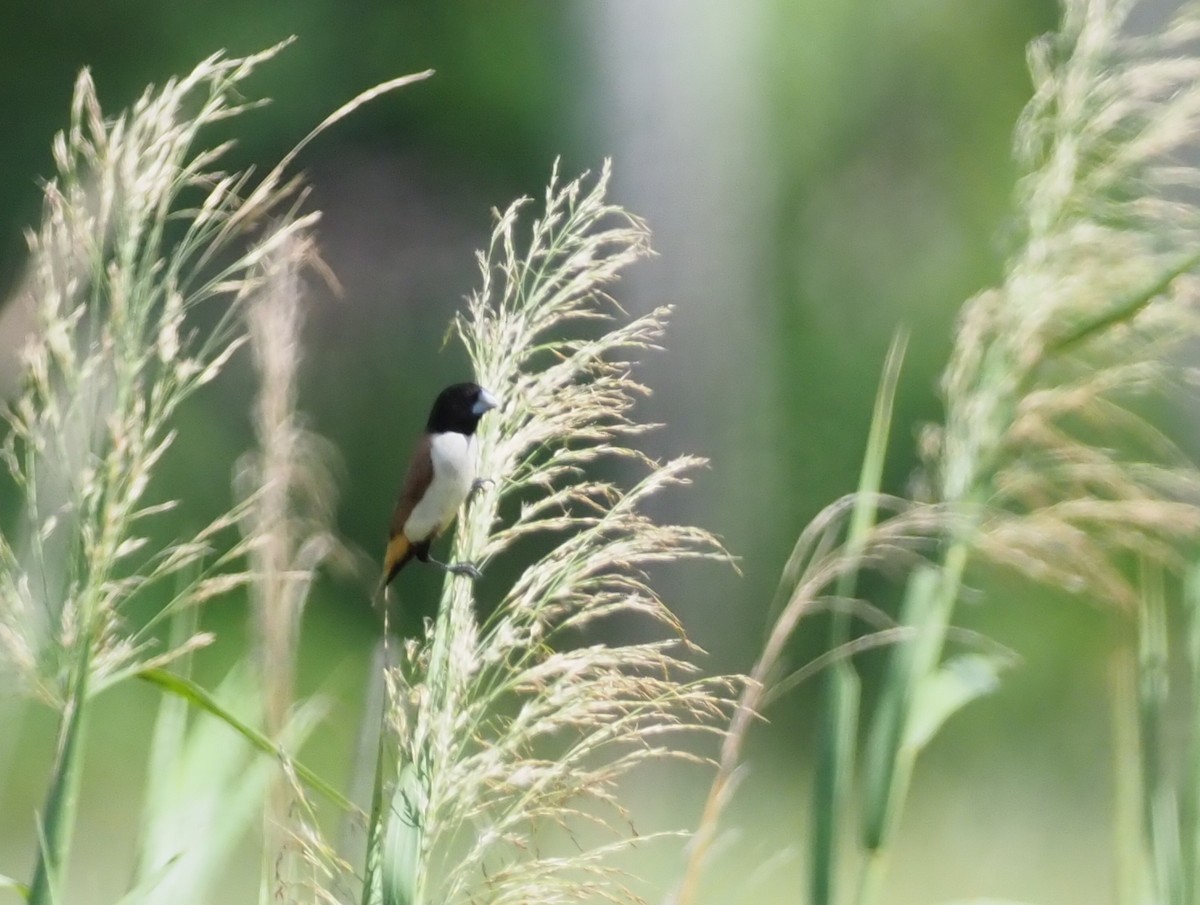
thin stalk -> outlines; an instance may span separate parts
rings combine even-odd
[[[1142,793],[1145,834],[1151,853],[1156,901],[1173,905],[1183,905],[1180,828],[1178,799],[1164,768],[1167,710],[1170,693],[1168,634],[1165,594],[1162,573],[1148,564],[1143,567],[1138,630],[1138,706],[1142,756]]]
[[[1145,882],[1143,834],[1142,767],[1139,726],[1137,658],[1130,642],[1122,637],[1112,657],[1112,717],[1114,756],[1114,886],[1117,905],[1137,905],[1142,901]]]
[[[384,793],[390,760],[387,716],[390,704],[387,692],[386,675],[391,666],[390,644],[394,642],[389,633],[385,609],[383,637],[377,642],[368,674],[366,697],[349,786],[351,800],[361,801],[368,789],[370,793],[370,809],[366,825],[361,905],[374,905],[380,901],[379,876]],[[355,821],[347,814],[343,834],[342,852],[351,852]]]
[[[91,638],[85,631],[78,640],[79,652],[72,684],[60,726],[60,732],[52,779],[40,823],[44,829],[28,899],[30,905],[48,905],[63,900],[56,884],[61,884],[68,856],[76,815],[82,763],[80,753],[85,737],[89,677],[91,658]]]
[[[834,900],[838,844],[843,815],[849,813],[850,783],[854,768],[861,682],[849,658],[834,665],[825,685],[813,804],[813,841],[810,892],[811,905],[830,905]],[[907,342],[907,332],[900,332],[892,339],[874,406],[868,441],[846,543],[854,567],[841,574],[835,594],[842,600],[855,596],[858,565],[875,521],[898,380]],[[849,640],[849,613],[843,608],[836,608],[831,616],[829,650],[837,650]]]
[[[917,686],[938,664],[969,556],[969,545],[964,539],[953,542],[946,554],[930,595],[928,609],[916,598],[923,596],[923,589],[910,585],[915,604],[923,608],[918,641],[894,648],[889,676],[896,672],[896,682],[889,680],[887,687],[895,691],[879,702],[869,755],[874,755],[868,765],[867,813],[864,842],[868,855],[860,880],[857,903],[867,905],[880,901],[890,845],[910,785],[916,750],[906,742],[912,716],[912,704]],[[876,777],[873,792],[869,779]],[[917,572],[915,578],[928,573]]]
[[[382,699],[382,714],[381,729],[377,742],[377,754],[370,810],[367,826],[367,834],[364,864],[364,875],[361,900],[362,905],[376,905],[382,898],[379,875],[382,855],[382,840],[385,778],[387,773],[388,739],[386,728],[387,698],[385,694]]]
[[[434,759],[430,749],[438,743],[426,734],[420,738],[411,754],[414,760],[397,766],[397,777],[381,832],[374,841],[381,853],[380,874],[383,905],[423,905],[427,883],[424,822],[434,806],[432,802]],[[433,632],[433,638],[426,683],[430,693],[429,712],[437,713],[453,705],[449,700],[454,679],[454,660],[452,656],[452,640],[459,629],[455,617],[458,602],[454,593],[443,593]],[[383,741],[387,734],[386,707],[381,728],[381,758],[385,748]],[[379,785],[380,807],[387,798]],[[447,575],[445,582],[453,582],[454,576]]]
[[[1185,879],[1185,895],[1193,902],[1200,891],[1200,879],[1197,875],[1200,870],[1200,569],[1194,569],[1188,578],[1184,596],[1187,607],[1187,653],[1191,691],[1191,714],[1186,752],[1186,769],[1181,805],[1181,816]]]
[[[842,822],[850,797],[850,779],[853,774],[861,688],[861,681],[850,661],[846,659],[834,665],[828,677],[825,689],[815,782],[813,810],[813,845],[810,890],[810,899],[813,905],[829,905],[834,899],[838,844]]]

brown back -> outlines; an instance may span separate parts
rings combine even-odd
[[[433,480],[433,472],[430,435],[423,434],[412,456],[390,523],[389,540],[402,532],[405,523]],[[426,538],[409,538],[410,541],[419,542]]]

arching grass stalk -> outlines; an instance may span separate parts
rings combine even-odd
[[[809,893],[817,901],[833,897],[840,825],[846,818],[856,736],[858,679],[848,661],[853,654],[881,643],[890,644],[899,639],[888,618],[864,601],[852,599],[860,572],[896,562],[919,562],[946,518],[936,506],[914,505],[879,492],[904,339],[898,338],[889,353],[872,418],[868,444],[858,490],[824,509],[803,532],[784,569],[781,586],[784,590],[783,604],[742,693],[722,745],[718,767],[679,885],[667,902],[683,905],[701,901],[702,873],[720,827],[720,819],[733,795],[747,733],[770,702],[816,671],[808,666],[789,673],[784,652],[800,625],[814,613],[831,612],[833,645],[814,667],[833,664],[828,687],[819,776],[824,782],[814,799],[813,869]],[[868,636],[850,637],[848,621],[852,615],[866,616],[882,627]]]
[[[643,223],[607,200],[608,164],[596,178],[560,183],[556,171],[533,223],[523,219],[524,201],[499,214],[490,249],[479,256],[483,282],[455,324],[480,381],[504,401],[480,426],[480,473],[496,482],[480,491],[460,522],[454,556],[495,571],[523,538],[540,537],[546,552],[505,588],[448,578],[431,636],[409,644],[392,676],[391,734],[400,765],[386,814],[379,896],[384,903],[519,903],[639,900],[620,870],[619,854],[633,843],[619,784],[639,764],[669,758],[693,759],[672,737],[713,727],[727,705],[728,682],[696,678],[679,625],[648,582],[648,570],[659,563],[726,558],[712,536],[699,528],[655,523],[642,510],[649,498],[684,483],[701,460],[686,456],[657,464],[630,443],[645,428],[630,417],[636,396],[645,391],[629,376],[633,357],[659,343],[666,310],[610,325],[619,312],[606,290],[624,268],[650,252]],[[545,834],[554,827],[572,841],[557,843]],[[606,476],[614,472],[637,476],[628,484]]]

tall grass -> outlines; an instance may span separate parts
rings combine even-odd
[[[256,668],[264,732],[270,740],[289,749],[311,720],[312,701],[297,701],[295,682],[303,609],[319,567],[340,549],[332,533],[336,488],[329,464],[335,455],[326,442],[307,430],[297,410],[297,378],[302,359],[301,333],[304,321],[303,269],[311,266],[317,253],[310,237],[293,236],[264,262],[264,286],[247,305],[246,319],[249,343],[261,384],[253,418],[259,446],[239,462],[235,483],[250,504],[241,527],[249,546]],[[304,899],[306,890],[320,887],[319,873],[334,856],[319,834],[312,806],[298,777],[285,767],[272,777],[264,817],[264,900]],[[318,878],[311,877],[309,867],[318,868]]]
[[[277,744],[289,717],[286,652],[263,658],[279,688],[267,698],[268,738],[252,727],[260,717],[242,712],[248,692],[213,695],[162,669],[213,638],[194,630],[196,605],[246,586],[271,599],[277,582],[295,581],[311,563],[278,560],[279,533],[300,523],[277,503],[301,486],[287,472],[297,467],[290,433],[290,373],[265,366],[261,427],[265,463],[243,499],[193,536],[163,539],[153,520],[180,501],[147,499],[151,479],[176,438],[175,418],[183,404],[210,383],[246,341],[245,313],[262,320],[281,276],[306,253],[317,214],[301,212],[300,182],[285,171],[300,147],[368,97],[408,80],[390,82],[342,107],[263,177],[218,168],[230,144],[206,145],[208,127],[256,106],[243,100],[241,84],[280,48],[242,59],[211,56],[186,76],[148,90],[128,111],[107,119],[86,70],[76,82],[69,127],[54,139],[55,178],[46,184],[42,226],[29,234],[29,274],[15,303],[31,309],[35,326],[22,352],[23,389],[6,407],[3,460],[23,503],[18,530],[0,537],[0,658],[5,682],[60,713],[55,759],[37,828],[38,856],[27,899],[34,904],[63,900],[91,702],[100,691],[138,676],[221,718],[288,766],[290,759]],[[202,725],[189,732],[180,704],[166,704],[156,734],[144,837],[131,900],[201,895],[245,823],[235,814],[252,814],[266,784],[263,765],[247,774],[248,749],[226,757]],[[293,647],[295,621],[264,603],[264,649],[278,639]],[[153,618],[133,626],[124,618],[132,604],[159,600]],[[252,528],[241,540],[234,529],[243,520]],[[159,628],[175,625],[164,649]],[[306,545],[284,537],[283,552]],[[322,535],[300,524],[305,536],[318,541]]]
[[[1017,128],[1019,230],[1001,282],[965,304],[942,385],[945,418],[924,436],[926,498],[887,495],[882,479],[905,343],[899,338],[885,363],[858,490],[830,505],[804,530],[783,572],[777,616],[747,683],[702,677],[681,627],[651,583],[660,565],[728,556],[708,531],[650,519],[647,501],[687,484],[700,459],[651,460],[638,450],[636,358],[662,341],[667,309],[629,319],[608,294],[623,270],[651,252],[647,226],[607,198],[610,170],[564,182],[555,171],[538,208],[524,200],[497,214],[490,245],[479,257],[481,283],[453,325],[479,380],[504,401],[479,428],[481,488],[460,516],[453,557],[484,568],[481,582],[446,576],[435,618],[379,665],[385,690],[371,807],[365,815],[292,755],[319,710],[295,694],[294,670],[303,606],[316,569],[336,544],[327,527],[332,491],[322,444],[303,429],[296,392],[303,280],[315,220],[288,169],[300,147],[369,98],[418,77],[382,84],[339,109],[262,178],[218,169],[226,146],[206,147],[204,127],[244,112],[241,85],[276,49],[239,61],[216,56],[106,119],[86,72],[77,85],[68,129],[55,140],[55,166],[22,295],[37,324],[23,353],[24,385],[7,409],[3,459],[23,502],[19,531],[0,536],[0,664],[5,682],[56,711],[59,737],[35,834],[39,855],[24,897],[36,905],[63,900],[92,702],[98,692],[136,676],[162,689],[135,873],[124,902],[205,901],[244,833],[260,820],[266,830],[260,899],[376,904],[638,902],[651,893],[622,872],[622,855],[639,843],[623,784],[650,761],[703,761],[686,737],[707,732],[721,739],[716,774],[672,902],[697,902],[756,719],[795,684],[821,672],[824,686],[807,898],[817,905],[881,902],[919,755],[951,716],[997,686],[1013,655],[953,625],[972,562],[989,562],[1127,615],[1137,641],[1116,651],[1113,692],[1121,901],[1193,902],[1200,868],[1200,721],[1194,716],[1200,657],[1194,543],[1200,528],[1200,473],[1165,430],[1148,420],[1143,400],[1189,383],[1176,348],[1196,336],[1197,173],[1184,151],[1200,123],[1200,67],[1191,52],[1200,21],[1190,6],[1156,35],[1129,34],[1130,2],[1067,0],[1061,30],[1030,48],[1034,95]],[[237,502],[194,536],[161,539],[152,519],[181,503],[149,498],[150,481],[175,439],[176,414],[248,342],[258,363],[257,448],[240,464]],[[229,592],[253,598],[255,656],[211,693],[188,677],[188,653],[215,639],[197,630],[197,605]],[[310,796],[319,792],[368,827],[365,860],[356,866],[324,838]],[[828,651],[796,671],[785,662],[790,639],[817,612],[830,613]],[[861,595],[865,569],[900,578],[903,599],[896,617]],[[880,694],[864,696],[854,654],[886,648]],[[1181,698],[1189,716],[1178,770],[1171,771],[1169,714]],[[131,604],[161,601],[148,625],[129,624]]]
[[[922,438],[930,500],[895,500],[879,496],[879,467],[887,437],[897,358],[886,368],[859,490],[820,514],[802,536],[782,578],[787,597],[764,650],[738,708],[679,898],[690,902],[755,710],[829,663],[814,801],[809,902],[884,902],[887,866],[920,752],[952,713],[994,688],[1012,658],[973,637],[966,653],[945,654],[969,565],[975,559],[1014,569],[1038,582],[1136,616],[1137,649],[1119,659],[1130,674],[1118,683],[1119,773],[1136,801],[1117,810],[1135,825],[1121,831],[1117,862],[1134,865],[1122,884],[1138,901],[1193,902],[1196,888],[1195,726],[1191,727],[1183,779],[1172,783],[1164,750],[1172,648],[1185,649],[1189,675],[1196,675],[1194,643],[1171,644],[1163,575],[1186,572],[1200,525],[1200,472],[1163,428],[1145,418],[1146,399],[1191,383],[1176,350],[1197,336],[1195,267],[1200,263],[1200,233],[1192,143],[1200,125],[1200,65],[1193,53],[1200,20],[1190,4],[1157,34],[1132,35],[1127,18],[1140,4],[1107,0],[1066,0],[1061,30],[1032,44],[1029,57],[1035,92],[1016,129],[1018,237],[1000,284],[967,302],[958,321],[953,355],[942,380],[945,420]],[[854,594],[861,567],[909,562],[902,609],[895,623]],[[783,645],[809,613],[834,608],[830,652],[791,677],[784,671]],[[883,643],[891,649],[874,712],[860,716],[860,679],[848,657]],[[847,635],[848,613],[865,616],[879,631]]]
[[[260,901],[471,902],[640,901],[620,867],[620,853],[653,837],[636,837],[620,784],[649,760],[700,758],[675,736],[719,731],[731,683],[699,676],[682,629],[649,582],[657,565],[696,559],[728,559],[712,534],[693,527],[657,523],[644,513],[648,499],[687,482],[702,460],[687,456],[659,463],[638,452],[633,359],[661,339],[667,310],[628,320],[606,292],[624,268],[650,253],[646,225],[606,199],[610,170],[564,183],[554,171],[539,215],[528,223],[524,201],[499,214],[489,250],[479,256],[482,284],[454,325],[481,381],[506,401],[480,430],[480,471],[490,479],[459,522],[456,557],[486,566],[507,558],[519,569],[510,587],[448,579],[436,618],[423,637],[409,641],[386,668],[387,697],[373,813],[361,816],[333,786],[295,760],[292,753],[317,719],[318,702],[296,698],[294,675],[303,607],[316,570],[337,544],[329,530],[333,489],[324,444],[304,429],[297,402],[304,269],[315,254],[303,185],[286,173],[300,147],[368,99],[421,76],[395,80],[363,94],[332,115],[262,178],[218,169],[227,145],[207,147],[205,127],[246,111],[241,85],[277,48],[241,61],[212,56],[186,77],[148,91],[128,112],[106,119],[86,72],[77,83],[70,128],[55,140],[56,179],[47,184],[44,223],[30,238],[30,277],[20,300],[36,311],[36,328],[23,354],[25,388],[8,409],[4,459],[24,501],[21,538],[0,537],[0,648],[5,680],[59,713],[59,742],[37,828],[39,858],[25,897],[35,905],[64,901],[91,703],[100,691],[136,676],[165,693],[148,756],[149,780],[127,903],[208,901],[256,817],[264,827]],[[247,344],[261,384],[252,414],[258,445],[238,463],[235,503],[194,536],[164,538],[151,520],[185,501],[148,501],[150,481],[176,438],[175,416]],[[188,653],[217,639],[196,630],[200,603],[238,592],[252,601],[254,654],[213,692],[190,679]],[[357,869],[323,837],[311,797],[316,791],[368,824],[367,861]],[[141,625],[127,619],[131,604],[154,601],[156,615]],[[632,620],[639,640],[603,641],[618,622],[627,632]]]
[[[57,178],[46,186],[42,227],[30,236],[30,278],[23,293],[36,314],[36,330],[24,350],[25,388],[6,413],[5,463],[25,502],[22,541],[0,540],[0,624],[6,665],[26,690],[61,711],[57,752],[41,822],[41,844],[29,898],[34,904],[59,899],[69,849],[90,700],[98,692],[151,666],[166,663],[209,639],[194,633],[163,653],[149,653],[154,624],[247,580],[235,566],[245,547],[219,540],[240,514],[231,509],[194,537],[154,545],[150,520],[176,503],[145,500],[152,473],[176,437],[172,419],[183,403],[213,379],[243,342],[238,312],[260,283],[260,263],[291,236],[305,233],[314,216],[287,217],[277,229],[257,230],[265,217],[282,212],[295,187],[276,172],[251,188],[248,174],[224,175],[214,168],[224,148],[196,148],[199,129],[240,112],[235,89],[271,52],[243,60],[208,59],[188,76],[145,93],[129,112],[106,121],[86,70],[76,84],[69,129],[54,140]],[[121,617],[132,601],[162,593],[167,600],[150,624],[130,630]],[[213,309],[215,327],[201,335],[188,328],[188,318],[201,308]],[[179,238],[168,234],[178,219]]]
[[[499,214],[489,250],[480,256],[482,283],[455,324],[481,382],[505,402],[480,425],[480,473],[495,481],[475,497],[457,532],[455,558],[488,567],[516,554],[521,540],[540,536],[551,548],[487,603],[480,619],[481,586],[448,577],[436,619],[425,638],[409,643],[389,677],[388,724],[397,780],[389,804],[377,813],[378,872],[365,900],[393,903],[640,901],[613,861],[621,850],[648,839],[630,834],[628,806],[619,798],[623,778],[648,760],[693,757],[671,740],[676,734],[715,729],[727,696],[727,682],[697,677],[679,624],[650,585],[647,572],[657,564],[726,556],[710,534],[694,527],[657,524],[643,512],[649,498],[686,482],[701,460],[685,456],[661,463],[647,459],[630,442],[645,428],[630,417],[640,387],[630,375],[631,357],[658,344],[666,309],[577,337],[580,327],[621,313],[605,291],[623,269],[650,251],[645,225],[606,199],[608,165],[597,178],[561,184],[555,172],[536,218],[525,224],[523,201]],[[631,620],[644,622],[645,640],[602,643],[593,632]],[[569,844],[538,841],[552,827],[568,834]],[[605,477],[615,464],[628,481]]]
[[[1157,33],[1135,36],[1129,18],[1139,4],[1075,0],[1064,4],[1061,31],[1032,44],[1029,57],[1035,92],[1016,129],[1016,156],[1024,171],[1016,193],[1023,238],[1007,265],[1003,285],[970,301],[963,312],[954,354],[944,377],[945,422],[930,448],[929,469],[942,498],[967,508],[970,520],[948,538],[940,590],[949,615],[969,555],[986,559],[1102,605],[1134,613],[1159,595],[1142,590],[1139,574],[1182,573],[1193,558],[1200,521],[1200,472],[1163,427],[1146,419],[1146,399],[1185,388],[1190,381],[1176,351],[1198,334],[1196,281],[1189,273],[1200,263],[1200,214],[1194,193],[1200,174],[1188,161],[1200,121],[1200,96],[1194,45],[1200,22],[1195,6],[1185,5]],[[1156,682],[1157,659],[1143,657],[1141,683]],[[1137,620],[1144,650],[1158,632],[1144,617]],[[1140,833],[1151,850],[1161,854],[1161,833]],[[1152,894],[1157,902],[1174,900],[1162,883]]]

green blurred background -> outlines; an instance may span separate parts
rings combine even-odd
[[[690,490],[662,503],[662,517],[687,519],[721,534],[743,571],[700,565],[662,575],[663,587],[713,670],[747,671],[761,643],[778,574],[796,536],[818,509],[855,486],[882,357],[897,326],[912,330],[885,483],[903,493],[916,469],[916,429],[939,416],[937,387],[961,301],[999,277],[1012,215],[1011,128],[1029,93],[1024,46],[1057,23],[1051,0],[576,0],[356,3],[310,0],[279,3],[54,0],[0,7],[0,101],[6,121],[0,156],[0,299],[20,281],[24,226],[36,222],[53,131],[64,126],[75,72],[90,65],[109,112],[216,50],[247,54],[294,34],[298,41],[254,78],[254,90],[274,103],[237,121],[234,162],[269,166],[323,117],[359,91],[398,74],[434,67],[436,77],[375,102],[315,142],[299,161],[312,183],[323,255],[345,288],[340,298],[314,284],[301,401],[312,426],[340,450],[339,533],[366,558],[377,555],[407,446],[439,386],[466,376],[462,351],[441,342],[454,311],[478,279],[472,252],[488,240],[491,208],[542,190],[556,156],[568,177],[613,157],[616,199],[649,221],[659,256],[628,276],[616,294],[632,312],[667,302],[677,307],[666,351],[646,357],[641,375],[655,391],[640,414],[667,425],[647,441],[655,455],[695,451],[713,463]],[[998,693],[955,717],[921,762],[900,839],[888,902],[921,904],[982,895],[1049,903],[1101,903],[1111,900],[1111,805],[1104,653],[1121,622],[1079,600],[1052,599],[1006,576],[977,575],[980,594],[959,609],[959,620],[1012,646],[1025,658]],[[731,820],[742,834],[714,865],[711,901],[799,902],[816,689],[804,686],[776,707],[751,739],[751,769]],[[107,696],[93,725],[73,874],[79,902],[113,902],[127,882],[154,691],[131,686]],[[338,701],[305,757],[320,771],[342,783],[368,656],[377,632],[363,579],[333,575],[320,585],[306,616],[301,686]],[[183,527],[196,527],[229,503],[232,462],[252,442],[247,410],[254,386],[244,360],[188,414],[161,489],[186,501]],[[54,715],[6,702],[0,708],[0,873],[28,876],[53,737]],[[246,618],[244,602],[222,601],[205,616],[222,640],[200,660],[201,676],[213,683],[240,652]],[[695,822],[705,779],[701,773],[647,789],[648,824]],[[407,599],[431,599],[439,577],[412,569],[405,575]],[[816,620],[795,644],[796,665],[821,650],[822,626]],[[255,860],[232,878],[254,889]],[[669,878],[678,862],[662,858],[654,869]]]

